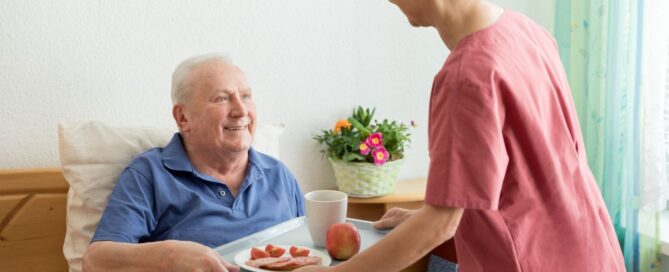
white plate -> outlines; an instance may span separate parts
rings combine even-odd
[[[249,266],[244,263],[250,259],[250,253],[252,248],[247,248],[237,253],[234,258],[234,262],[242,268],[249,271],[256,272],[275,272],[277,271],[263,269]],[[328,254],[319,250],[307,247],[301,246],[297,247],[308,249],[310,251],[308,256],[316,256],[321,258],[321,262],[318,266],[323,266],[325,267],[330,265],[332,260]],[[276,246],[284,248],[286,251],[282,257],[291,257],[289,253],[291,245],[274,245]],[[264,250],[264,246],[257,246],[258,249]]]

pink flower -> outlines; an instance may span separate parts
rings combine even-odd
[[[365,141],[366,144],[370,147],[374,148],[378,147],[382,145],[382,136],[383,136],[381,132],[377,132],[370,135]]]
[[[364,142],[361,142],[359,146],[360,152],[361,155],[365,156],[369,154],[371,150],[369,146]]]
[[[372,156],[376,165],[381,165],[387,162],[389,158],[389,154],[387,150],[382,146],[379,146],[372,151]]]

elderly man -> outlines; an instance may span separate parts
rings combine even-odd
[[[237,239],[303,214],[302,194],[294,177],[285,165],[275,159],[254,150],[251,146],[255,130],[256,113],[252,92],[242,71],[222,55],[213,54],[191,58],[181,63],[175,70],[172,80],[173,116],[180,130],[165,147],[151,149],[140,155],[122,172],[83,261],[84,270],[229,271],[238,271],[238,267],[228,264],[211,248]]]

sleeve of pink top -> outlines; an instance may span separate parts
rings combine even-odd
[[[502,132],[504,119],[504,111],[499,94],[491,87],[482,87],[469,82],[460,81],[446,86],[435,86],[440,91],[433,91],[430,103],[429,144],[430,162],[425,203],[436,206],[458,207],[472,209],[497,209],[509,159],[506,149]]]

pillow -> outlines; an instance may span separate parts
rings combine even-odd
[[[132,159],[147,149],[166,145],[176,131],[166,129],[146,128],[114,127],[95,121],[70,121],[60,123],[58,128],[59,136],[59,151],[63,174],[70,186],[68,191],[66,232],[63,251],[70,267],[70,271],[82,271],[82,257],[88,246],[107,203],[110,194],[122,170],[129,164]],[[282,125],[266,125],[258,124],[256,130],[253,146],[256,150],[277,158],[279,153],[279,138],[284,129]]]

